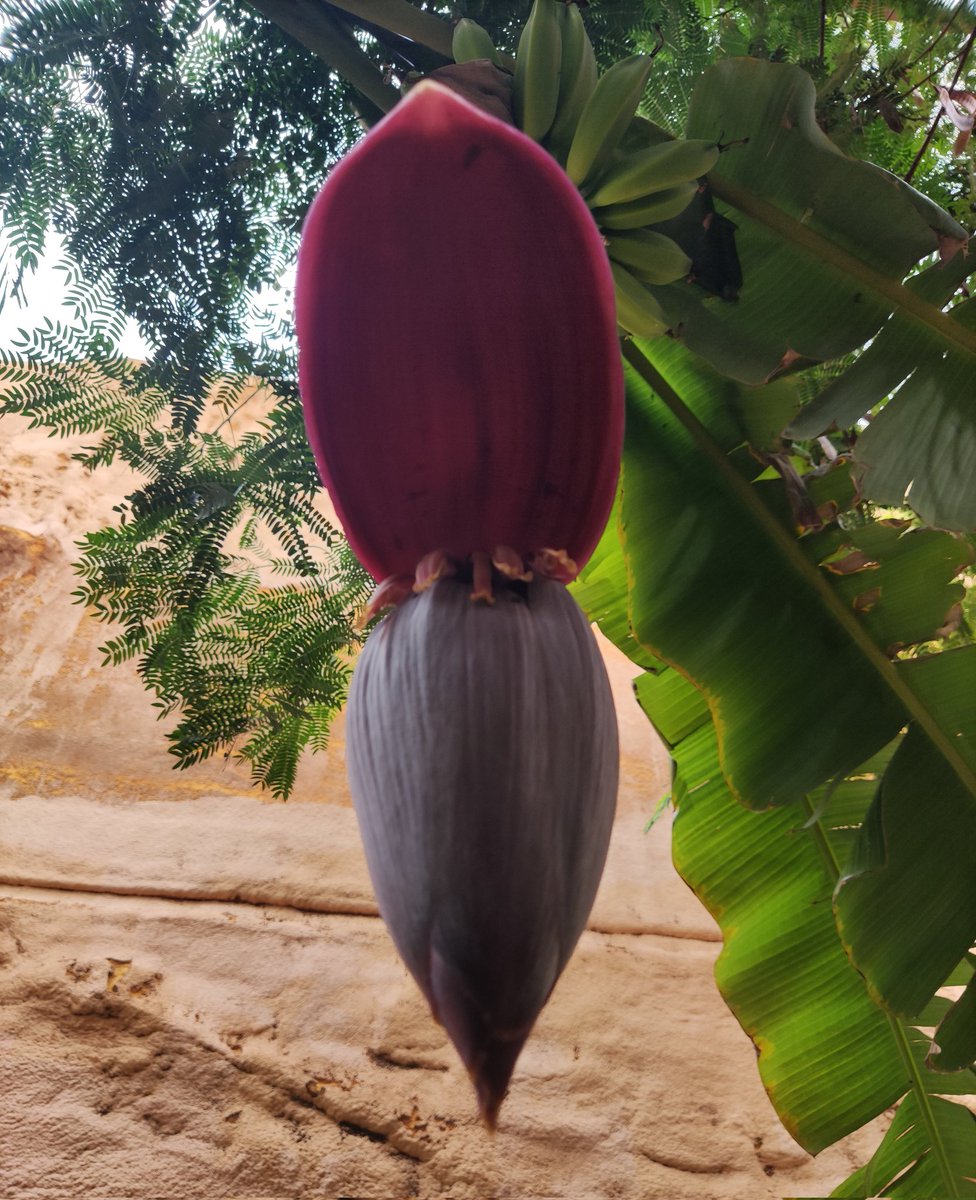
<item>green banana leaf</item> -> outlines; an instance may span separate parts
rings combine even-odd
[[[826,387],[795,416],[786,430],[787,436],[803,439],[813,437],[832,427],[848,428],[891,393],[939,347],[939,340],[934,333],[905,313],[896,312],[852,366]],[[959,254],[946,264],[937,263],[906,281],[906,289],[928,304],[943,308],[974,268],[967,256]]]
[[[722,995],[758,1048],[760,1076],[785,1127],[812,1154],[864,1124],[897,1100],[906,1088],[905,1068],[884,1013],[870,998],[864,983],[844,953],[833,922],[829,899],[835,882],[821,828],[805,829],[811,807],[803,801],[767,812],[751,812],[736,803],[725,783],[718,762],[715,731],[702,695],[675,670],[640,676],[636,686],[638,699],[658,729],[678,736],[672,747],[676,763],[673,850],[677,870],[720,923],[726,941],[715,970]]]
[[[909,732],[878,789],[837,903],[845,943],[877,995],[897,1013],[916,1013],[976,939],[976,899],[971,867],[976,860],[976,691],[968,651],[895,664],[888,652],[931,636],[962,593],[953,576],[974,557],[971,543],[947,532],[898,530],[883,524],[828,528],[798,537],[759,488],[742,475],[742,459],[729,434],[728,405],[717,402],[726,386],[678,345],[653,343],[628,344],[628,417],[620,527],[629,580],[633,636],[650,652],[678,669],[702,691],[715,723],[722,774],[733,794],[750,808],[799,803],[814,787],[847,774],[909,726]],[[846,544],[838,558],[837,533]]]
[[[703,302],[692,284],[677,284],[651,289],[677,324],[680,339],[723,373],[745,382],[758,383],[798,360],[817,361],[836,358],[863,345],[895,309],[910,311],[913,320],[943,330],[949,323],[941,312],[904,288],[901,281],[918,261],[938,251],[941,241],[965,239],[965,231],[938,207],[889,173],[841,154],[816,124],[814,82],[798,67],[745,58],[724,60],[704,72],[693,94],[686,131],[688,137],[720,140],[727,148],[707,179],[739,230],[736,239],[745,282],[735,305],[712,299]],[[957,329],[955,335],[976,352],[976,337]]]
[[[844,467],[810,478],[807,490],[815,510],[832,514],[822,529],[799,525],[785,485],[755,478],[764,465],[744,451],[749,415],[786,404],[722,379],[674,342],[627,346],[629,412],[617,546],[609,529],[598,552],[597,579],[630,579],[629,625],[622,594],[595,590],[589,568],[576,586],[579,598],[625,650],[635,637],[656,661],[638,683],[638,697],[677,758],[675,861],[725,929],[727,943],[718,972],[724,995],[760,1049],[760,1072],[781,1117],[802,1144],[818,1149],[862,1123],[906,1091],[938,1096],[976,1088],[925,1067],[929,1044],[879,1002],[892,990],[901,1009],[922,1010],[976,934],[970,905],[974,849],[966,831],[973,793],[956,787],[976,744],[976,687],[969,688],[970,649],[891,664],[886,652],[930,638],[960,595],[956,571],[973,557],[970,542],[947,533],[855,519],[854,493]],[[888,819],[882,800],[920,744],[930,747],[926,723],[955,754],[949,789],[915,793],[917,821],[911,829],[885,828],[886,859],[872,858],[874,832]],[[791,689],[813,696],[810,719],[820,732],[824,714],[841,710],[845,693],[864,686],[865,711],[845,708],[845,728],[831,730],[832,753],[810,770],[809,738],[790,701]],[[931,837],[941,856],[924,871],[907,870],[902,856],[925,836],[920,811],[925,804],[947,805],[951,826]],[[919,1099],[925,1145],[939,1147],[934,1161],[946,1161],[940,1119],[954,1127],[958,1113]],[[837,900],[855,956],[866,952],[865,980],[847,957],[829,906],[836,882],[844,876]],[[879,733],[875,712],[890,674],[897,680],[896,717]],[[843,656],[844,670],[806,650],[810,645]],[[756,738],[767,739],[753,766],[749,753]],[[778,801],[778,809],[749,812],[736,799],[758,808]],[[914,962],[920,936],[925,942],[926,963]],[[899,915],[887,920],[892,896]]]
[[[973,1071],[938,1076],[925,1062],[931,1039],[878,1007],[845,953],[830,913],[830,897],[853,847],[850,832],[863,822],[879,777],[885,773],[900,738],[858,769],[854,777],[819,790],[800,804],[753,813],[736,803],[721,777],[715,732],[703,696],[676,671],[664,668],[641,675],[634,686],[640,703],[669,745],[676,760],[674,858],[679,871],[720,924],[725,943],[715,970],[721,992],[758,1049],[760,1075],[782,1122],[800,1143],[813,1153],[864,1124],[899,1099],[898,1129],[911,1133],[908,1142],[889,1134],[872,1161],[834,1194],[870,1197],[894,1161],[898,1173],[916,1164],[926,1195],[967,1196],[966,1168],[976,1163],[976,1131],[964,1119],[969,1113],[940,1097],[971,1094],[976,1085]],[[949,1003],[936,997],[922,1018],[942,1015]]]
[[[577,601],[592,621],[597,622],[604,635],[627,655],[632,662],[646,669],[655,669],[663,665],[634,638],[630,625],[626,601],[628,586],[626,565],[620,550],[617,528],[619,517],[619,495],[601,539],[581,574],[570,587]]]
[[[884,1177],[895,1145],[903,1171],[915,1163],[926,1195],[966,1196],[965,1164],[974,1162],[974,1131],[965,1121],[966,1112],[939,1097],[971,1094],[976,1087],[973,1071],[937,1076],[925,1061],[931,1040],[875,1005],[862,977],[845,954],[830,914],[830,895],[855,846],[858,829],[901,738],[897,739],[847,779],[823,787],[798,804],[754,813],[737,804],[721,777],[714,727],[703,695],[677,671],[661,665],[636,680],[637,698],[673,752],[676,761],[674,855],[678,870],[722,926],[725,943],[715,973],[724,998],[758,1047],[760,1076],[782,1121],[797,1140],[813,1153],[862,1125],[904,1095],[899,1120],[911,1135],[906,1143],[891,1134],[878,1150],[876,1165],[857,1172],[836,1195],[870,1196],[864,1181]],[[957,1009],[936,996],[919,1019],[948,1022]],[[966,963],[949,981],[972,976]],[[585,604],[588,589],[584,578],[576,596]]]
[[[976,812],[959,778],[921,730],[911,727],[884,776],[848,877],[842,880],[835,902],[841,935],[870,984],[893,1010],[908,1015],[918,1012],[931,994],[933,980],[943,979],[961,955],[976,939]],[[976,761],[976,645],[903,663],[901,669],[918,697],[931,711],[971,765]]]
[[[948,257],[965,239],[965,231],[937,206],[888,173],[842,154],[821,131],[815,119],[815,86],[797,66],[732,58],[709,68],[698,83],[689,113],[687,137],[719,138],[727,148],[708,178],[720,208],[733,219],[744,284],[734,305],[702,294],[691,282],[651,288],[684,344],[730,378],[755,384],[796,366],[837,358],[864,345],[881,330],[876,344],[788,427],[790,437],[814,437],[833,423],[849,425],[901,388],[861,435],[854,454],[863,471],[863,495],[884,504],[909,504],[929,523],[951,529],[976,529],[976,420],[971,383],[976,376],[976,303],[961,304],[945,314],[941,309],[973,268],[963,253],[906,283],[902,280],[918,263],[944,250]],[[681,243],[680,217],[667,230]]]
[[[976,378],[976,355],[953,347],[930,352],[857,440],[856,455],[864,470],[864,495],[878,502],[897,505],[908,504],[930,524],[953,529],[976,529],[976,407],[973,402],[973,383]],[[976,329],[976,303],[968,302],[952,310],[954,322],[967,329]]]
[[[913,1092],[901,1104],[881,1146],[870,1162],[831,1193],[831,1197],[927,1197],[976,1197],[976,1116],[961,1105],[936,1095],[919,1095]],[[930,1134],[934,1127],[940,1132],[935,1142]]]
[[[892,581],[936,617],[935,629],[962,593],[951,577],[973,556],[970,544],[946,534],[932,533],[941,566],[932,563],[933,541],[905,542],[901,570],[894,561],[876,571],[869,560],[857,574],[838,575],[819,564],[835,551],[837,529],[798,540],[786,505],[772,506],[740,470],[751,461],[739,452],[725,394],[730,386],[674,342],[628,344],[628,434],[624,460],[621,527],[630,580],[633,634],[651,653],[677,666],[704,690],[718,728],[723,771],[735,795],[752,808],[795,802],[812,788],[863,761],[898,733],[912,707],[922,708],[886,655],[888,646],[912,640],[920,629],[903,627],[905,605],[891,591]],[[867,613],[872,627],[858,614],[859,598],[884,582],[888,582]],[[951,743],[946,750],[976,787],[974,776]],[[929,560],[925,574],[913,570],[920,557]],[[858,534],[841,534],[855,551]]]
[[[908,503],[929,523],[957,529],[976,527],[976,421],[973,414],[972,382],[976,375],[976,361],[971,354],[905,314],[896,312],[858,360],[800,411],[786,430],[788,437],[814,437],[832,426],[846,429],[895,392],[858,438],[855,455],[862,468],[862,490],[865,496],[880,503],[899,505]],[[935,265],[907,282],[907,288],[930,304],[942,307],[974,268],[973,261],[959,254],[951,263]],[[976,303],[968,301],[951,308],[947,316],[966,330],[976,329]]]
[[[969,955],[967,963],[971,974],[962,995],[942,1018],[934,1034],[933,1043],[925,1064],[936,1071],[953,1071],[972,1066],[976,1061],[976,977],[973,973],[973,968],[976,964],[976,956]]]

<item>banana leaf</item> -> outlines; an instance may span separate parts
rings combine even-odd
[[[763,491],[741,475],[744,464],[724,399],[728,384],[674,343],[654,342],[628,345],[628,434],[624,461],[621,530],[631,585],[631,618],[635,638],[653,654],[677,666],[704,690],[718,728],[723,771],[733,793],[752,808],[798,801],[808,790],[862,762],[896,734],[913,710],[939,734],[938,722],[897,672],[885,651],[896,642],[910,642],[920,629],[905,626],[905,607],[891,586],[906,590],[935,620],[930,635],[962,593],[952,576],[973,557],[967,541],[933,531],[940,565],[931,562],[932,540],[917,548],[906,535],[902,566],[888,561],[880,572],[868,560],[858,575],[838,575],[820,565],[824,551],[832,552],[836,537],[797,538],[784,504],[772,508]],[[976,792],[976,775],[942,730],[940,746]],[[914,570],[920,556],[930,561],[924,574]],[[857,533],[843,534],[855,550]],[[860,598],[876,591],[873,604]]]
[[[942,979],[976,938],[976,812],[958,775],[917,726],[911,726],[885,774],[865,826],[850,872],[841,882],[835,902],[841,936],[871,985],[892,1009],[908,1016],[918,1012],[931,994],[933,980]],[[905,662],[900,670],[971,766],[976,760],[976,645]]]
[[[905,313],[896,312],[852,366],[828,385],[793,418],[785,433],[795,438],[812,438],[832,427],[843,428],[851,426],[894,391],[907,377],[921,365],[926,355],[938,350],[939,342],[934,333]],[[975,267],[968,256],[959,254],[948,263],[937,263],[906,281],[906,289],[928,304],[943,308]]]
[[[676,670],[661,666],[640,676],[634,685],[638,699],[676,758],[674,856],[677,869],[721,925],[725,943],[715,970],[721,993],[757,1047],[760,1076],[785,1127],[812,1153],[848,1134],[902,1098],[898,1129],[910,1133],[908,1142],[889,1134],[870,1165],[855,1173],[835,1195],[870,1196],[864,1181],[879,1183],[894,1160],[900,1171],[915,1166],[927,1195],[967,1196],[965,1170],[973,1161],[974,1135],[964,1110],[941,1097],[970,1094],[976,1086],[972,1071],[937,1076],[925,1060],[931,1039],[874,1003],[866,984],[845,953],[831,916],[830,899],[879,782],[902,741],[898,737],[847,779],[836,781],[794,805],[754,813],[738,805],[723,781],[715,731],[704,696]],[[937,997],[922,1016],[926,1021],[956,1009]],[[586,599],[585,579],[577,598]]]
[[[892,1038],[888,1018],[871,999],[863,981],[845,955],[832,918],[830,899],[835,880],[830,868],[830,851],[820,828],[807,829],[811,806],[802,801],[766,812],[751,812],[737,804],[725,783],[718,761],[716,734],[702,695],[674,669],[638,677],[637,698],[658,729],[678,738],[671,746],[676,761],[673,851],[676,868],[722,926],[725,944],[715,969],[720,992],[758,1048],[760,1076],[784,1126],[813,1154],[875,1117],[905,1092],[905,1064]]]
[[[890,505],[910,504],[927,522],[958,529],[976,526],[976,435],[972,391],[976,362],[971,354],[905,314],[896,312],[857,361],[799,412],[785,432],[795,438],[813,437],[831,427],[849,427],[888,397],[888,401],[859,437],[854,455],[862,468],[862,491],[867,498]],[[974,268],[972,260],[960,255],[950,263],[933,266],[907,282],[906,287],[929,303],[942,307]],[[967,330],[976,329],[976,302],[967,301],[950,309],[947,317]]]
[[[974,556],[968,540],[940,531],[896,531],[885,525],[840,526],[798,537],[758,486],[745,477],[711,373],[675,344],[632,343],[627,346],[629,404],[620,527],[630,583],[630,614],[634,636],[646,649],[687,676],[703,693],[715,723],[722,776],[737,800],[754,809],[799,803],[814,787],[845,776],[908,726],[909,730],[871,805],[836,904],[846,945],[877,996],[896,1013],[917,1013],[976,938],[976,898],[972,865],[976,860],[976,691],[968,651],[895,664],[888,651],[931,636],[962,593],[953,576]],[[850,551],[838,559],[837,530]]]
[[[877,1196],[914,1198],[925,1197],[940,1198],[976,1196],[976,1116],[962,1105],[936,1095],[913,1093],[901,1103],[881,1146],[869,1163],[831,1193],[832,1197],[870,1197]],[[938,1139],[932,1137],[932,1129],[938,1129]]]
[[[870,781],[850,780],[833,789],[818,817],[815,800],[762,813],[749,812],[734,803],[717,770],[715,735],[706,714],[705,723],[674,746],[676,761],[674,847],[675,865],[722,926],[726,942],[715,971],[720,990],[759,1049],[759,1072],[782,1121],[811,1153],[847,1134],[903,1097],[896,1120],[901,1132],[911,1131],[908,1142],[889,1134],[875,1157],[873,1173],[859,1171],[842,1195],[871,1196],[877,1192],[857,1190],[866,1178],[872,1188],[883,1182],[894,1145],[898,1172],[915,1165],[927,1194],[968,1196],[966,1173],[976,1162],[976,1130],[967,1111],[942,1097],[969,1094],[976,1086],[972,1071],[937,1076],[924,1062],[930,1039],[872,1003],[863,980],[846,956],[829,913],[829,900],[845,855],[845,832],[851,823],[863,819]],[[647,674],[637,681],[637,695],[655,721],[666,718],[676,696],[663,677]],[[890,747],[860,769],[861,776],[884,771]]]
[[[737,226],[736,243],[745,281],[735,305],[712,298],[703,302],[692,283],[652,289],[678,327],[682,341],[723,373],[744,382],[759,383],[797,360],[817,362],[840,356],[865,344],[894,310],[909,312],[913,321],[942,332],[951,324],[941,312],[901,285],[910,268],[944,244],[965,239],[965,230],[933,203],[882,169],[844,156],[816,124],[814,82],[798,67],[746,58],[723,60],[706,70],[695,87],[685,136],[720,140],[727,148],[708,177],[713,194]],[[976,339],[968,331],[948,331],[976,353]]]
[[[814,82],[797,66],[734,58],[709,68],[698,83],[689,113],[687,137],[719,138],[727,148],[708,178],[720,212],[732,218],[745,281],[736,304],[706,298],[689,281],[652,289],[684,344],[731,378],[755,384],[796,366],[838,358],[878,336],[874,346],[792,422],[787,432],[792,437],[813,437],[834,423],[848,426],[899,389],[861,435],[854,454],[862,469],[864,495],[883,504],[909,504],[929,523],[952,529],[976,529],[976,418],[971,385],[976,375],[976,302],[941,310],[973,267],[962,253],[903,283],[916,264],[944,250],[947,258],[966,239],[965,231],[935,204],[880,168],[843,156],[816,125]],[[680,217],[670,232],[681,243]]]
[[[960,594],[956,571],[973,556],[970,542],[947,533],[855,518],[854,491],[829,475],[810,479],[809,497],[836,517],[819,528],[801,529],[781,487],[756,477],[763,465],[744,453],[750,400],[761,410],[767,399],[721,378],[673,342],[628,345],[628,425],[617,548],[609,529],[598,552],[600,576],[630,580],[629,625],[623,616],[624,599],[592,591],[588,571],[576,586],[581,604],[600,596],[601,619],[624,650],[636,638],[657,661],[638,682],[638,696],[677,759],[675,861],[725,929],[727,945],[718,970],[724,995],[760,1049],[760,1071],[783,1121],[808,1148],[823,1146],[869,1119],[909,1088],[936,1096],[974,1088],[925,1067],[929,1038],[919,1041],[895,1011],[922,1010],[976,935],[970,900],[975,849],[967,829],[974,800],[957,773],[971,763],[976,704],[968,649],[892,664],[886,652],[930,638]],[[937,732],[933,753],[953,784],[915,794],[917,822],[908,830],[891,824],[882,802],[920,746],[934,747],[925,727]],[[864,710],[845,709],[845,728],[830,730],[831,754],[816,758],[806,750],[848,691],[864,686]],[[916,873],[909,865],[930,809],[950,814],[931,839],[940,858]],[[925,1145],[939,1145],[942,1107],[921,1104]],[[840,877],[837,901],[853,951],[872,961],[851,965],[829,907]],[[813,696],[811,737],[788,699],[791,689]],[[895,686],[894,719],[881,731],[876,720],[886,687]],[[877,1057],[846,1075],[859,1046]],[[845,669],[809,650],[826,644],[841,658]],[[862,1030],[852,1043],[823,1031],[838,1028]],[[886,856],[871,857],[879,826]],[[756,739],[767,739],[753,764],[749,755]],[[837,638],[829,642],[823,628],[833,622]],[[810,1027],[823,1035],[805,1043]],[[947,769],[946,744],[956,753]],[[959,1123],[954,1108],[943,1120]]]
[[[619,517],[619,494],[600,541],[578,579],[569,586],[577,601],[592,621],[598,624],[603,634],[637,665],[646,669],[654,669],[664,665],[636,641],[631,630],[626,601],[628,587],[626,565],[620,550],[617,528]]]
[[[970,965],[970,977],[961,996],[943,1016],[935,1032],[926,1062],[935,1071],[953,1071],[972,1066],[976,1061],[976,978]],[[970,954],[969,960],[976,963],[976,958]]]

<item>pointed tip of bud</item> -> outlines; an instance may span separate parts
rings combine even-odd
[[[506,1096],[515,1064],[528,1037],[537,1015],[535,1004],[529,1020],[516,1030],[500,1030],[472,990],[471,983],[462,972],[433,949],[431,953],[431,1004],[435,1017],[445,1028],[467,1070],[475,1090],[481,1119],[490,1133],[496,1130],[499,1111]]]
[[[525,1039],[520,1039],[515,1045],[496,1040],[480,1049],[482,1062],[473,1069],[469,1068],[469,1074],[475,1089],[481,1118],[486,1129],[493,1134],[496,1130],[501,1106],[507,1095],[509,1082]]]
[[[509,1081],[514,1065],[514,1060],[521,1048],[521,1043],[508,1063],[503,1055],[489,1064],[483,1074],[469,1073],[476,1092],[480,1116],[486,1130],[492,1135],[496,1132],[500,1108],[507,1095]],[[499,1068],[497,1074],[492,1074],[491,1069],[496,1063]]]

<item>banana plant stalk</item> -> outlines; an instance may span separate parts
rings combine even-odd
[[[582,198],[553,159],[525,135],[435,83],[421,83],[336,167],[309,213],[300,250],[296,299],[302,397],[310,443],[351,545],[379,584],[369,613],[392,608],[371,634],[356,666],[347,709],[347,760],[352,791],[379,908],[402,957],[470,1072],[484,1121],[493,1129],[518,1055],[584,928],[605,860],[617,789],[616,721],[607,677],[587,621],[563,585],[588,558],[605,525],[616,487],[622,439],[623,392],[612,280],[604,244]]]

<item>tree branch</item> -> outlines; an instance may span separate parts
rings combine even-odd
[[[329,0],[332,5],[362,20],[383,28],[426,46],[453,61],[452,39],[453,35],[451,25],[444,20],[419,10],[406,0]]]
[[[328,5],[307,0],[249,0],[252,6],[324,61],[360,93],[385,113],[401,99],[398,89],[385,82],[380,72]]]
[[[906,182],[910,183],[924,156],[935,134],[945,110],[941,103],[930,128],[922,144],[904,178]],[[957,69],[950,85],[950,89],[955,88],[961,76],[967,60],[976,39],[976,28],[970,34],[960,53],[960,57]]]

